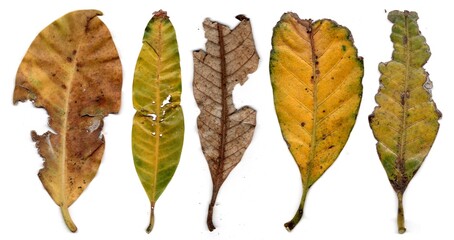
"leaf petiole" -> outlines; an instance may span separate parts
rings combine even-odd
[[[146,230],[146,231],[148,234],[153,230],[154,224],[154,202],[152,205],[151,203],[150,219],[149,225],[148,226]]]
[[[406,232],[405,223],[404,213],[403,204],[403,193],[399,193],[397,194],[398,198],[398,217],[397,215],[398,231],[401,235],[402,234]]]
[[[291,221],[288,222],[284,224],[284,226],[286,229],[286,230],[290,232],[299,222],[301,219],[303,215],[306,197],[309,190],[309,188],[307,187],[303,187],[303,192],[299,208],[298,209]]]
[[[213,211],[216,201],[216,200],[218,193],[218,189],[217,191],[214,185],[213,188],[212,197],[211,199],[208,210],[207,220],[207,224],[209,231],[214,231],[216,228],[213,223]]]
[[[76,232],[77,230],[77,228],[72,219],[69,213],[68,207],[64,206],[62,206],[60,207],[65,223],[71,232]]]

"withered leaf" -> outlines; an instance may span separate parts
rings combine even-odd
[[[143,45],[136,64],[133,85],[133,101],[134,107],[137,111],[134,117],[132,132],[132,149],[136,171],[149,198],[151,206],[150,223],[147,229],[148,234],[152,230],[154,223],[154,208],[156,202],[169,183],[176,169],[179,162],[183,144],[184,132],[184,120],[183,113],[180,103],[181,87],[180,60],[175,30],[166,12],[161,10],[156,12],[146,27],[143,39]]]
[[[69,13],[58,19],[41,31],[32,43],[22,61],[17,73],[13,99],[14,103],[29,100],[37,107],[45,108],[49,116],[49,125],[52,130],[40,135],[32,130],[32,138],[36,143],[39,154],[44,158],[44,165],[38,175],[45,188],[55,202],[60,208],[68,228],[74,233],[77,229],[70,216],[68,209],[71,205],[81,194],[94,177],[99,167],[104,150],[104,138],[102,134],[103,118],[110,113],[118,113],[120,106],[122,79],[122,72],[120,60],[109,30],[98,17],[103,14],[96,10],[82,10]]]
[[[259,58],[256,51],[249,19],[241,15],[236,17],[241,22],[232,30],[224,25],[207,19],[203,23],[206,40],[206,52],[201,50],[193,52],[194,66],[194,79],[193,86],[195,98],[200,110],[197,122],[202,149],[210,169],[213,184],[212,197],[208,211],[207,224],[210,231],[215,229],[212,219],[213,210],[220,187],[234,167],[238,164],[251,141],[256,123],[256,111],[248,106],[236,109],[232,99],[232,92],[236,84],[245,84],[248,74],[254,72],[257,68]]]
[[[391,184],[398,196],[398,231],[403,234],[406,230],[404,220],[403,202],[402,201],[404,193],[408,185],[420,167],[430,150],[438,132],[441,114],[438,110],[435,103],[432,99],[431,93],[432,83],[423,67],[428,60],[431,54],[425,38],[421,34],[417,24],[418,16],[416,12],[403,11],[392,11],[388,14],[388,18],[393,24],[391,38],[394,48],[391,61],[379,64],[380,78],[380,87],[375,99],[378,105],[369,117],[370,125],[377,140],[377,152]]]
[[[306,197],[310,188],[336,160],[348,140],[351,131],[355,123],[362,95],[363,61],[358,55],[349,30],[331,20],[325,19],[316,21],[300,19],[295,13],[284,13],[274,29],[270,62],[270,73],[276,111],[283,136],[299,168],[303,185],[303,192],[299,208],[292,220],[284,224],[288,231],[292,230],[300,220],[303,214]]]

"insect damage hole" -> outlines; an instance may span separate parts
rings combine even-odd
[[[151,117],[152,119],[152,121],[156,121],[157,117],[157,115],[153,113],[145,115],[148,117]]]
[[[423,85],[423,87],[431,96],[432,92],[433,84],[429,77],[428,78],[427,76],[426,81]]]
[[[171,95],[168,95],[166,99],[164,100],[163,101],[161,106],[160,107],[162,108],[169,104],[170,104],[171,99],[172,99]]]

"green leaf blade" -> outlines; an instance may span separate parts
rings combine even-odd
[[[146,231],[151,232],[154,220],[154,205],[169,183],[175,172],[180,158],[183,144],[184,128],[184,116],[180,105],[181,83],[180,59],[175,31],[165,12],[160,11],[155,14],[146,27],[143,42],[143,46],[137,61],[133,86],[133,104],[137,112],[134,117],[132,132],[132,148],[135,167],[138,175],[150,201],[151,207],[150,225]]]

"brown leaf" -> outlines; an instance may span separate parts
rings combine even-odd
[[[69,216],[68,207],[77,199],[94,177],[100,164],[104,149],[104,138],[102,134],[103,118],[110,113],[118,113],[120,106],[122,76],[121,63],[109,30],[97,16],[103,14],[97,10],[85,10],[72,12],[60,18],[41,31],[31,45],[23,59],[17,73],[13,99],[14,103],[29,100],[33,102],[35,106],[45,108],[49,116],[49,125],[52,130],[40,135],[32,130],[32,138],[45,162],[38,175],[43,185],[57,205],[59,205],[67,225],[74,233],[77,229]]]
[[[203,24],[205,30],[206,44],[206,52],[200,50],[193,53],[194,65],[194,95],[201,112],[197,122],[203,152],[208,162],[212,178],[213,186],[212,198],[209,206],[207,222],[210,231],[215,229],[212,220],[213,210],[220,187],[234,167],[238,164],[251,141],[256,123],[256,111],[248,106],[236,110],[232,98],[232,92],[236,84],[244,84],[248,74],[254,72],[257,68],[259,58],[256,51],[249,19],[241,15],[236,18],[241,21],[235,29],[231,30],[226,26],[206,19]]]

